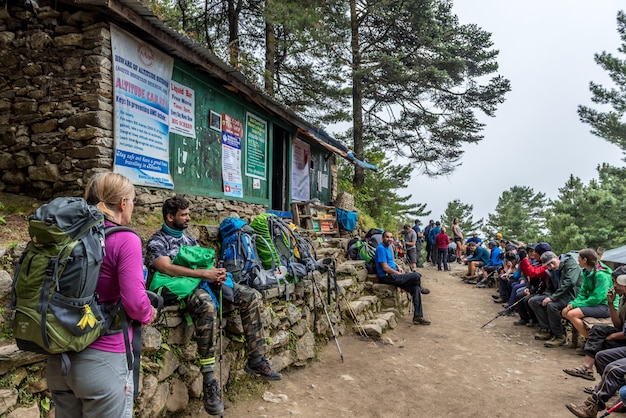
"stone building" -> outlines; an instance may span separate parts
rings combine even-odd
[[[86,181],[98,170],[113,169],[130,177],[139,188],[139,205],[148,210],[166,194],[174,192],[197,198],[196,208],[217,220],[231,214],[226,206],[234,204],[237,211],[251,216],[268,208],[287,212],[293,200],[318,199],[326,204],[336,196],[336,157],[340,156],[354,163],[354,159],[345,147],[257,89],[239,72],[222,62],[208,50],[163,24],[140,2],[133,0],[40,1],[39,3],[7,0],[6,7],[0,10],[0,190],[48,199],[59,195],[80,194]],[[217,202],[223,209],[214,209]]]

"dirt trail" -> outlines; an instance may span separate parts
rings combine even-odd
[[[339,338],[345,361],[341,364],[335,344],[331,341],[321,353],[318,361],[306,368],[284,371],[284,380],[272,383],[268,390],[276,397],[283,397],[283,401],[275,403],[259,399],[231,404],[225,413],[227,417],[461,417],[573,417],[564,406],[568,402],[583,401],[587,395],[581,390],[593,382],[569,376],[562,372],[562,368],[579,365],[583,359],[570,347],[545,348],[541,341],[534,340],[535,328],[513,326],[516,317],[500,317],[484,328],[479,328],[504,308],[492,302],[493,289],[481,289],[462,283],[458,276],[466,268],[453,262],[451,274],[428,267],[421,270],[424,284],[431,289],[431,294],[423,296],[425,317],[432,320],[432,326],[412,326],[409,313],[401,318],[397,327],[385,333],[384,340],[390,339],[393,343],[368,341],[351,334]]]

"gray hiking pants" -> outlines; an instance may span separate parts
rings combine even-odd
[[[90,348],[77,353],[67,353],[72,363],[67,376],[63,376],[61,370],[61,355],[49,355],[46,371],[46,376],[49,389],[56,407],[56,418],[99,418],[103,417],[120,418],[132,418],[133,400],[133,383],[132,370],[128,370],[126,353],[112,353]]]
[[[626,347],[619,347],[600,351],[596,354],[595,361],[596,369],[602,376],[599,382],[594,389],[592,395],[598,400],[601,407],[606,407],[605,403],[626,383],[624,376],[626,372]]]

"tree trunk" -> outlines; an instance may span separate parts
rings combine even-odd
[[[228,0],[228,11],[229,33],[229,43],[230,65],[234,67],[234,68],[238,68],[239,61],[238,60],[239,53],[238,24],[239,11],[239,7],[235,5],[236,0]]]
[[[265,58],[265,68],[264,77],[265,91],[269,96],[274,97],[275,95],[274,87],[275,69],[275,54],[276,42],[274,30],[274,25],[266,21],[265,28],[266,43]]]
[[[352,95],[353,115],[353,149],[356,159],[364,160],[363,122],[362,103],[363,98],[362,89],[362,81],[360,73],[361,65],[361,61],[358,18],[356,6],[356,0],[350,0],[351,34],[352,68],[352,75],[353,91]],[[353,183],[356,189],[364,184],[365,173],[362,167],[355,165]]]

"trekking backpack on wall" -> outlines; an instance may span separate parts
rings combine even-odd
[[[257,254],[264,268],[268,269],[272,267],[272,260],[276,260],[277,266],[286,265],[279,256],[277,251],[273,243],[269,227],[267,218],[275,215],[264,213],[256,216],[250,225],[257,234],[265,239],[265,242],[257,244]]]
[[[104,254],[104,241],[105,237],[104,218],[101,212],[80,197],[56,198],[39,208],[29,219],[29,234],[31,239],[16,266],[12,288],[12,328],[19,349],[46,354],[56,354],[71,351],[81,351],[97,339],[106,327],[104,314],[95,294],[95,290]]]
[[[270,270],[265,270],[257,254],[257,240],[262,241],[266,248],[270,244],[261,236],[255,233],[253,229],[243,219],[228,217],[222,221],[219,228],[222,244],[221,259],[224,263],[224,268],[233,275],[233,280],[239,283],[262,290],[277,286],[282,294],[281,282],[287,282],[284,278],[286,270],[276,269],[276,261],[272,256]]]
[[[250,225],[255,231],[258,234],[264,238],[266,242],[257,242],[257,248],[259,257],[263,263],[264,268],[269,269],[269,258],[271,254],[275,255],[279,265],[287,267],[288,274],[293,279],[306,276],[308,272],[314,270],[316,265],[315,259],[310,253],[312,244],[308,249],[304,239],[299,236],[287,223],[274,214],[266,213],[256,216]],[[300,247],[297,245],[300,240]]]

